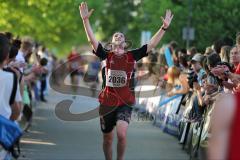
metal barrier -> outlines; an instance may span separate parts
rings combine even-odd
[[[174,136],[178,137],[183,149],[189,153],[190,159],[194,159],[198,158],[202,159],[206,159],[207,142],[210,136],[210,122],[213,109],[213,104],[206,106],[203,113],[201,120],[197,121],[191,121],[190,118],[192,113],[193,105],[193,101],[196,95],[191,93],[191,92],[183,97],[183,95],[176,95],[172,97],[168,97],[163,91],[161,92],[156,92],[160,95],[154,97],[146,98],[138,98],[136,102],[136,108],[139,108],[140,118],[142,114],[143,115],[147,115],[149,117],[153,117],[153,125],[157,126],[164,132]],[[143,90],[150,86],[143,86]],[[184,105],[182,102],[184,98]]]

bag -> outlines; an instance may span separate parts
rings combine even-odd
[[[13,157],[16,158],[18,157],[20,153],[19,142],[22,135],[23,134],[21,128],[14,122],[0,115],[0,143],[4,149],[10,152],[11,152]],[[16,153],[15,148],[16,145],[19,153]]]

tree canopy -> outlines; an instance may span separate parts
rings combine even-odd
[[[58,52],[58,54],[63,54],[69,51],[72,45],[77,45],[86,44],[87,40],[79,13],[78,7],[82,0],[66,0],[62,1],[56,0],[23,0],[19,1],[13,0],[0,0],[0,31],[11,31],[14,35],[23,36],[28,35],[52,49]],[[95,10],[90,19],[93,29],[96,34],[98,39],[102,41],[106,41],[110,40],[112,34],[117,31],[125,33],[127,38],[133,42],[133,48],[140,45],[141,30],[150,30],[153,34],[158,30],[162,23],[160,17],[164,15],[166,9],[171,9],[174,14],[174,18],[171,25],[163,39],[162,44],[174,40],[178,42],[180,46],[185,47],[185,41],[182,40],[182,29],[187,25],[188,17],[188,0],[137,0],[87,0],[89,8]],[[192,17],[191,26],[195,28],[195,40],[190,43],[202,50],[206,47],[211,45],[215,40],[226,37],[235,38],[235,34],[240,30],[238,29],[240,14],[237,9],[240,8],[240,1],[230,0],[213,0],[209,1],[203,0],[192,1]]]

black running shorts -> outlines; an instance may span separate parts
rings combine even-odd
[[[125,122],[130,123],[131,115],[132,111],[132,107],[127,105],[123,105],[123,106],[114,107],[104,106],[100,106],[100,111],[99,109],[100,117],[100,123],[101,129],[103,133],[107,133],[111,132],[116,124],[117,121],[120,120],[127,121]]]

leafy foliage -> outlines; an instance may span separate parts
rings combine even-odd
[[[69,51],[71,46],[85,44],[87,41],[81,19],[79,15],[78,7],[82,0],[66,0],[62,1],[56,0],[23,0],[19,1],[13,0],[0,0],[0,30],[13,32],[16,35],[22,36],[29,35],[51,48],[56,50],[59,53],[65,53]],[[184,48],[186,42],[182,40],[182,28],[187,25],[188,15],[188,0],[174,0],[170,1],[166,0],[126,0],[122,1],[116,0],[87,0],[90,9],[94,7],[95,11],[90,20],[98,39],[104,41],[110,40],[112,34],[118,30],[126,34],[128,39],[133,41],[133,47],[139,46],[141,30],[150,30],[153,34],[161,27],[162,23],[160,17],[164,15],[166,9],[171,9],[174,14],[174,18],[170,27],[160,44],[175,40]],[[213,0],[209,1],[203,0],[192,1],[193,7],[192,21],[191,25],[195,28],[195,40],[190,43],[203,50],[206,46],[210,46],[215,40],[228,36],[234,39],[236,32],[240,31],[238,29],[240,14],[237,9],[240,8],[240,1],[232,0]]]

